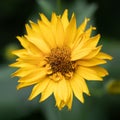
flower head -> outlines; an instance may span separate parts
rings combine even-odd
[[[14,54],[18,56],[15,63],[11,64],[12,67],[16,67],[20,68],[12,76],[17,76],[21,79],[18,80],[19,84],[18,83],[17,89],[29,86],[34,85],[29,100],[31,100],[40,94],[41,94],[40,101],[46,100],[49,96],[53,94],[55,98],[56,102],[56,106],[61,110],[66,105],[70,110],[72,106],[73,94],[79,101],[84,102],[83,93],[90,95],[88,88],[86,84],[85,80],[96,80],[101,81],[104,76],[108,75],[108,72],[103,68],[98,65],[106,63],[106,59],[111,60],[112,58],[111,56],[102,52],[101,51],[102,46],[96,46],[100,38],[100,34],[95,36],[91,37],[91,33],[95,28],[91,26],[91,27],[86,30],[86,26],[89,19],[86,18],[83,22],[78,28],[76,25],[76,18],[74,13],[69,21],[68,16],[68,10],[65,10],[62,16],[58,16],[54,13],[52,13],[51,20],[49,20],[42,14],[40,14],[41,19],[36,23],[30,21],[30,27],[27,23],[26,28],[27,34],[21,37],[17,37],[24,49],[13,51],[13,55]]]

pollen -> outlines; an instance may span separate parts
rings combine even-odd
[[[59,47],[51,49],[51,52],[47,58],[48,60],[49,65],[50,63],[51,69],[53,74],[57,73],[61,73],[61,75],[63,75],[65,77],[70,76],[68,75],[72,75],[71,74],[74,70],[73,64],[71,60],[71,49],[68,47],[64,47],[60,48]]]

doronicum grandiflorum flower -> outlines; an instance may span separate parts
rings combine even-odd
[[[101,52],[102,46],[96,46],[100,38],[100,34],[91,37],[91,32],[96,28],[91,26],[86,31],[86,26],[89,19],[85,18],[82,24],[78,27],[76,25],[76,18],[74,13],[69,21],[68,16],[68,10],[65,10],[62,16],[58,16],[54,13],[52,13],[51,20],[49,20],[42,14],[40,14],[41,19],[36,23],[30,21],[30,25],[26,24],[26,28],[27,34],[21,37],[17,37],[24,49],[13,51],[13,55],[14,54],[18,56],[15,63],[11,64],[12,67],[16,67],[20,68],[12,75],[19,77],[17,89],[29,86],[34,85],[29,100],[31,100],[40,94],[41,94],[40,101],[41,102],[45,100],[53,94],[56,101],[56,105],[60,110],[66,106],[70,109],[72,108],[73,94],[79,101],[84,102],[83,93],[90,95],[85,79],[90,81],[93,80],[102,81],[104,76],[108,75],[108,72],[103,68],[98,65],[106,63],[106,59],[111,60],[112,58],[111,56],[105,53]]]

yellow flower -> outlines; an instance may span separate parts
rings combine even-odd
[[[55,98],[56,102],[56,106],[61,110],[66,105],[70,110],[72,106],[73,94],[79,101],[84,102],[83,93],[90,95],[88,88],[86,84],[85,80],[95,80],[102,81],[102,77],[108,75],[108,72],[103,68],[98,65],[105,64],[107,59],[111,60],[112,58],[111,56],[100,51],[103,46],[96,46],[100,38],[100,34],[95,36],[91,37],[91,33],[95,28],[91,26],[91,27],[86,30],[86,26],[89,19],[86,18],[80,26],[76,28],[76,18],[74,13],[69,21],[68,16],[68,10],[65,10],[62,16],[58,16],[54,13],[52,13],[51,20],[49,20],[42,14],[40,14],[41,19],[36,23],[30,21],[30,27],[27,23],[26,28],[27,34],[21,37],[17,37],[24,49],[13,51],[13,55],[14,54],[18,56],[15,63],[11,64],[12,67],[16,67],[20,68],[12,76],[17,76],[21,79],[18,80],[19,84],[18,83],[17,89],[29,86],[34,85],[29,100],[31,100],[40,94],[41,94],[40,102],[46,100],[49,96],[53,94]]]
[[[105,87],[107,92],[110,94],[120,94],[120,80],[111,79],[113,80],[110,80],[106,83]]]

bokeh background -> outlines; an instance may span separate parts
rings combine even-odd
[[[120,1],[118,0],[57,0],[0,0],[0,120],[116,120],[120,119],[120,21]],[[103,82],[88,82],[88,86],[90,90],[91,97],[84,95],[85,99],[85,103],[81,104],[79,101],[74,98],[72,111],[68,111],[66,108],[59,112],[55,106],[55,102],[52,96],[46,101],[42,103],[38,103],[39,96],[32,101],[28,101],[27,99],[31,91],[32,87],[27,88],[17,91],[16,88],[18,78],[11,78],[11,74],[16,70],[9,67],[9,64],[15,61],[15,57],[11,55],[11,51],[20,47],[20,45],[16,38],[17,35],[23,35],[25,32],[25,24],[31,20],[35,22],[39,17],[39,13],[44,13],[49,19],[52,12],[56,12],[57,14],[61,14],[66,8],[69,9],[69,16],[73,12],[75,12],[77,19],[77,23],[78,25],[83,21],[85,17],[88,17],[92,20],[88,23],[97,27],[96,33],[100,33],[102,37],[101,38],[100,44],[103,44],[103,50],[113,56],[114,59],[105,65],[109,72],[109,76],[105,77]]]

